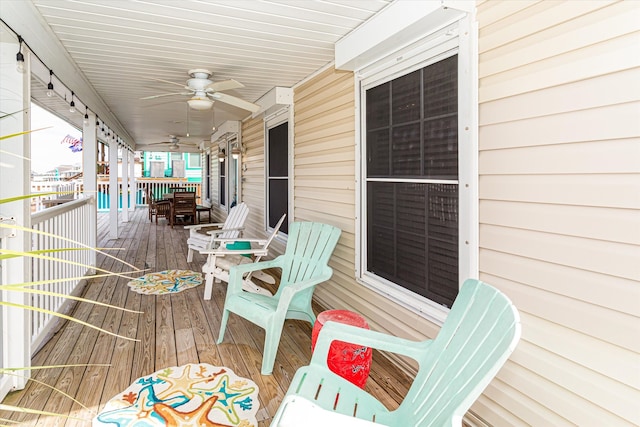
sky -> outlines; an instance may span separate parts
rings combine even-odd
[[[61,144],[61,142],[68,134],[78,139],[82,137],[82,133],[62,120],[32,103],[31,129],[37,129],[50,126],[50,128],[33,132],[31,134],[31,170],[40,173],[50,171],[60,165],[82,165],[82,152],[73,153],[67,144]]]

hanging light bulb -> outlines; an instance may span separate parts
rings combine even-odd
[[[69,110],[71,113],[75,113],[76,112],[75,103],[73,99],[74,95],[74,93],[72,90],[71,97],[71,101],[69,105]]]
[[[190,136],[189,129],[189,106],[187,106],[187,122],[186,137],[188,137]]]
[[[19,46],[19,50],[16,55],[16,70],[20,73],[24,73],[25,71],[24,67],[25,65],[25,61],[24,56],[21,50],[22,50],[22,45],[23,41],[22,37],[18,35]]]
[[[50,80],[47,86],[47,90],[46,94],[48,97],[52,97],[54,93],[54,87],[52,81],[53,70],[49,70],[50,78]]]
[[[83,123],[85,126],[89,124],[88,108],[89,107],[85,106],[85,113],[83,121]]]

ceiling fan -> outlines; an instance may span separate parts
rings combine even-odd
[[[181,143],[179,138],[175,135],[169,135],[169,140],[167,141],[160,142],[148,144],[149,145],[160,145],[169,144],[168,150],[172,151],[177,151],[179,148],[180,144],[195,147],[197,147],[197,144],[189,143]]]
[[[186,87],[182,84],[160,79],[153,79],[155,80],[180,86],[189,91],[186,92],[180,92],[160,94],[141,98],[142,100],[177,95],[192,95],[187,101],[190,108],[197,110],[209,110],[213,105],[214,101],[218,101],[256,113],[261,106],[221,92],[223,91],[245,87],[238,81],[231,79],[222,81],[214,82],[209,78],[213,75],[209,70],[203,69],[192,69],[187,72],[192,77],[187,82]]]

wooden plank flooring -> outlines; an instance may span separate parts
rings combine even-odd
[[[10,418],[15,426],[89,426],[93,417],[108,400],[129,386],[133,380],[163,368],[190,363],[207,363],[217,366],[226,366],[242,377],[251,378],[259,387],[258,426],[268,426],[284,395],[297,368],[308,363],[311,355],[310,345],[311,325],[303,321],[290,320],[286,321],[272,376],[260,375],[264,334],[262,329],[232,314],[229,320],[223,345],[216,344],[226,288],[225,284],[215,284],[212,299],[204,302],[202,286],[172,295],[152,296],[138,294],[129,290],[126,277],[91,278],[83,290],[83,297],[135,311],[127,312],[86,303],[77,303],[72,312],[74,317],[132,340],[112,336],[74,322],[64,322],[52,338],[33,358],[33,366],[81,365],[33,371],[32,379],[24,390],[12,393],[5,399],[4,403],[40,410],[69,414],[71,419],[27,414],[9,414],[0,410],[0,418]],[[98,247],[110,249],[112,254],[150,272],[168,269],[189,269],[200,272],[205,259],[196,253],[193,263],[187,263],[186,231],[177,225],[173,230],[163,218],[157,225],[149,222],[146,208],[138,208],[130,217],[130,221],[120,226],[118,240],[108,239],[108,214],[98,214]],[[391,408],[395,408],[412,380],[375,351],[372,370],[366,389]],[[130,268],[104,255],[99,255],[98,267],[114,272],[127,272]],[[84,407],[43,384],[52,386],[78,400]],[[321,307],[315,306],[316,312],[322,311]]]

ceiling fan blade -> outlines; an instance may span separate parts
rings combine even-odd
[[[250,111],[254,113],[260,109],[259,105],[246,101],[236,97],[219,92],[215,92],[217,93],[209,94],[213,99]]]
[[[183,92],[179,93],[168,93],[155,95],[141,98],[139,99],[144,100],[153,99],[167,96],[178,95],[189,95],[192,93],[186,93]]]
[[[171,84],[179,86],[185,88],[185,85],[182,83],[176,83],[171,81],[155,78],[151,78],[151,80],[153,80],[157,81]]]
[[[205,89],[210,92],[224,91],[244,87],[243,84],[233,79],[215,82],[208,85]]]

